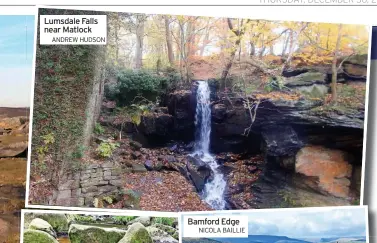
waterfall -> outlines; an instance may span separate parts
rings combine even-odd
[[[195,120],[195,125],[198,133],[198,137],[196,143],[194,154],[198,155],[202,161],[208,164],[213,172],[213,179],[209,182],[207,182],[204,189],[203,196],[204,200],[213,208],[219,210],[224,209],[225,207],[224,193],[226,185],[223,175],[218,169],[219,165],[217,163],[215,159],[209,152],[210,139],[211,127],[211,117],[210,96],[210,92],[209,87],[207,82],[203,81],[198,81],[198,86],[196,99],[197,99],[196,113]]]

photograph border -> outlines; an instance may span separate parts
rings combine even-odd
[[[79,5],[75,6],[71,5],[36,5],[34,41],[34,55],[32,83],[30,110],[29,137],[27,167],[26,189],[25,198],[25,207],[30,208],[66,210],[100,211],[103,211],[103,209],[91,207],[72,207],[48,205],[29,204],[29,193],[31,165],[31,152],[32,138],[34,95],[35,81],[36,61],[36,55],[38,34],[39,8],[60,9],[65,9],[85,11],[119,12],[142,13],[152,14],[149,11],[145,12],[136,11],[132,9],[125,9],[128,7],[138,7],[142,9],[149,6],[153,6],[152,12],[157,12],[156,15],[171,14],[178,14],[176,13],[165,13],[168,12],[175,12],[174,8],[165,9],[155,8],[156,6],[164,7],[164,5],[112,5]],[[362,25],[368,28],[369,34],[368,47],[367,70],[366,85],[364,122],[363,127],[363,138],[362,161],[362,170],[359,203],[360,201],[360,206],[364,205],[365,175],[366,152],[368,119],[370,77],[372,33],[372,29],[373,25],[369,23],[349,23],[341,22],[342,24],[353,25]],[[295,22],[299,20],[289,20],[290,16],[279,14],[272,18],[264,18],[262,19],[273,21],[290,21]],[[340,23],[335,19],[339,16],[331,16],[332,22],[318,20],[314,21],[310,20],[300,20],[315,23]],[[236,16],[216,16],[215,11],[213,15],[198,15],[186,14],[188,16],[224,17],[223,18]],[[125,211],[141,211],[143,210],[113,209],[105,209],[107,210],[124,212]],[[183,6],[202,7],[203,5],[168,5],[182,8]],[[205,5],[204,6],[219,7],[224,7],[224,5]],[[248,210],[256,210],[254,209],[240,209],[235,211]],[[142,211],[157,213],[162,211]],[[251,19],[259,19],[261,18],[249,17]],[[315,6],[318,7],[324,7],[329,8],[328,6]],[[247,18],[244,16],[240,16],[237,18]],[[250,5],[252,6],[261,7],[260,5]],[[111,8],[117,6],[115,10]],[[278,13],[278,11],[273,11],[274,13]],[[335,206],[339,208],[344,206]],[[333,206],[325,206],[329,208]],[[309,207],[313,209],[317,207]],[[285,210],[289,208],[281,208]],[[233,210],[225,210],[229,212]],[[276,16],[281,16],[281,18],[277,17]]]

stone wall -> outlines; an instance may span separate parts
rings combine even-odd
[[[70,174],[63,178],[64,183],[60,184],[57,191],[55,191],[50,205],[65,206],[92,206],[94,198],[109,193],[118,192],[122,184],[122,177],[123,169],[112,162],[108,162],[103,164],[94,164],[89,166],[80,172],[74,174]]]

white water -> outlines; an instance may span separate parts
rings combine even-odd
[[[195,124],[198,131],[199,136],[195,149],[194,154],[199,155],[201,160],[205,162],[209,165],[213,172],[214,176],[212,181],[206,183],[203,194],[204,200],[214,209],[220,210],[225,208],[224,191],[225,191],[226,183],[222,174],[218,170],[218,165],[215,159],[209,152],[211,125],[210,91],[207,82],[203,81],[198,81],[197,98],[196,96],[197,102]]]

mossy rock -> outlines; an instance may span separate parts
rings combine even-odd
[[[58,243],[58,241],[53,237],[49,234],[43,231],[29,229],[24,232],[23,241],[25,243]]]
[[[319,83],[324,84],[325,82],[326,75],[322,73],[318,72],[307,72],[299,75],[288,78],[285,79],[285,86],[289,87],[304,86],[313,85],[311,84]]]
[[[42,219],[48,222],[57,233],[67,233],[69,228],[69,222],[70,220],[63,214],[34,214],[30,217],[38,218]]]
[[[176,239],[164,231],[153,226],[150,226],[146,228],[154,243],[178,243],[178,235]]]
[[[161,230],[167,233],[171,236],[176,239],[179,239],[179,232],[174,228],[170,226],[161,224],[160,223],[156,223],[152,225],[152,226]]]
[[[45,232],[49,234],[53,237],[56,238],[56,233],[52,227],[48,222],[44,220],[39,218],[36,218],[32,220],[29,225],[29,229],[34,230],[44,231]]]
[[[86,225],[72,224],[69,229],[68,235],[71,243],[94,243],[92,242],[101,243],[118,243],[123,237],[126,233],[126,231],[121,229],[113,228],[103,228],[99,226],[92,226]]]
[[[142,217],[138,217],[130,221],[127,225],[131,225],[138,222],[139,223],[140,223],[145,226],[150,226],[151,224],[151,217],[145,216],[140,216]]]
[[[145,227],[145,226],[140,223],[137,222],[137,223],[132,224],[128,229],[126,234],[125,235],[118,243],[153,243],[153,241],[149,233]]]

